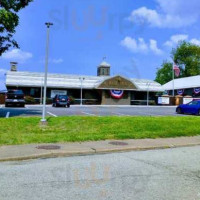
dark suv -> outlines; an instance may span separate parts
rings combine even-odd
[[[53,107],[64,106],[69,108],[70,106],[70,100],[68,96],[66,95],[56,95],[53,99],[53,104],[52,105]]]
[[[24,94],[22,90],[8,90],[8,91],[5,96],[5,107],[12,106],[19,106],[24,107],[25,105],[25,103]]]

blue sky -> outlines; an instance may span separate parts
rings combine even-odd
[[[27,71],[44,72],[44,67],[46,32],[45,22],[50,21],[54,23],[50,33],[49,72],[54,73],[83,74],[81,75],[96,75],[97,67],[105,55],[107,57],[106,61],[111,64],[111,75],[120,74],[128,77],[154,79],[156,70],[161,65],[163,60],[170,59],[170,52],[172,48],[176,46],[179,41],[185,39],[200,46],[200,26],[199,19],[200,15],[199,11],[200,7],[199,0],[191,0],[186,2],[182,0],[96,0],[61,0],[57,1],[51,0],[34,0],[28,7],[20,11],[20,24],[17,28],[15,38],[20,45],[20,49],[12,49],[0,57],[0,89],[4,89],[5,81],[5,72],[10,69],[10,61],[18,61],[18,71]]]

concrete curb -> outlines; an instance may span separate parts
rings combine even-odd
[[[128,144],[125,146],[115,146],[110,143],[114,140],[104,141],[91,142],[77,143],[51,144],[33,144],[29,145],[9,146],[0,146],[0,162],[11,161],[18,161],[34,159],[40,159],[60,157],[81,156],[90,155],[94,155],[112,153],[120,152],[139,151],[153,150],[162,149],[176,148],[181,147],[187,147],[196,146],[200,145],[200,135],[195,137],[185,137],[177,138],[157,139],[153,139],[133,140],[113,141],[116,142],[122,142]],[[43,150],[36,148],[39,146],[44,146],[47,145],[56,145],[61,148],[57,150]]]
[[[12,157],[10,157],[1,159],[0,157],[0,162],[16,161],[22,161],[36,159],[43,159],[52,158],[63,157],[78,156],[89,155],[93,155],[93,154],[89,152],[84,152],[86,153],[70,153],[72,154],[68,153],[48,153],[44,155],[45,154],[40,154],[29,156]]]

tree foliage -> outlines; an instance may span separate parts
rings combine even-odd
[[[14,47],[19,48],[19,46],[17,42],[13,39],[13,36],[15,32],[15,30],[19,23],[19,17],[17,14],[21,9],[26,7],[29,3],[33,1],[34,0],[0,0],[0,56],[5,52],[11,47]]]
[[[180,43],[177,48],[172,50],[172,55],[174,59],[175,63],[177,63],[183,70],[183,77],[187,77],[191,76],[200,75],[200,46],[195,45],[184,41]]]
[[[200,75],[200,46],[195,45],[185,41],[181,41],[176,48],[172,49],[171,56],[172,56],[172,60],[180,67],[181,73],[179,77],[187,77],[191,76]],[[164,61],[160,68],[157,70],[156,77],[155,81],[159,82],[160,84],[164,84],[172,80],[173,74],[172,76],[173,64],[172,62]]]
[[[164,84],[168,82],[172,79],[172,63],[165,61],[164,61],[161,67],[162,68],[159,68],[156,74],[156,79],[154,80],[161,84]]]

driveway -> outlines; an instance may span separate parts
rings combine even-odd
[[[74,116],[78,115],[85,116],[184,116],[182,115],[177,115],[175,111],[176,107],[172,106],[173,107],[151,106],[79,106],[73,105],[69,108],[58,107],[56,108],[49,105],[48,105],[46,111],[47,109],[47,115],[50,116],[54,117],[61,116]],[[0,106],[0,117],[4,117],[27,116],[41,116],[42,112],[42,106],[40,105],[26,105],[26,107],[24,108],[16,108],[12,107],[6,108],[4,106]]]

